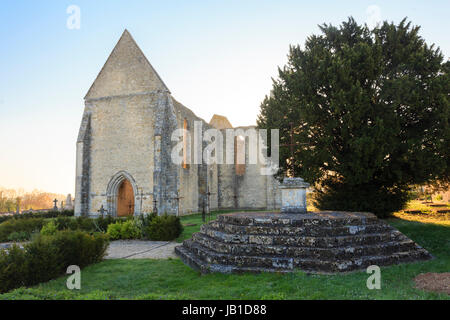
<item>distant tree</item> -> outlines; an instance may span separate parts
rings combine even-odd
[[[21,197],[17,197],[16,200],[16,204],[15,206],[17,211],[18,211],[22,210],[21,205],[22,201]]]
[[[53,201],[55,198],[60,202],[65,201],[66,197],[65,195],[34,190],[31,192],[26,192],[22,189],[17,190],[13,189],[5,189],[0,187],[0,212],[15,212],[19,200],[20,206],[21,211],[25,210],[34,209],[48,209],[53,208]]]
[[[262,103],[257,122],[260,128],[279,128],[281,144],[289,141],[289,125],[293,123],[295,132],[294,139],[297,145],[294,157],[295,174],[316,185],[315,205],[320,209],[370,211],[382,217],[402,208],[406,202],[409,186],[437,180],[448,180],[450,164],[449,100],[450,84],[449,74],[450,62],[444,62],[439,48],[429,47],[419,35],[419,27],[403,20],[397,25],[386,22],[371,30],[366,26],[358,25],[352,17],[338,28],[325,24],[320,27],[322,34],[309,36],[303,49],[291,45],[287,65],[279,70],[279,78],[273,81],[273,89]],[[287,160],[290,156],[288,148],[281,148],[280,156],[281,164],[280,177],[287,171]]]

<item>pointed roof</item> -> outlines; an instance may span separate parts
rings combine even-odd
[[[85,99],[91,99],[114,96],[141,93],[155,91],[169,91],[164,83],[136,43],[126,28],[123,33],[85,97]]]
[[[209,123],[209,124],[215,128],[220,130],[223,129],[229,129],[233,128],[231,124],[228,119],[224,116],[214,114]]]

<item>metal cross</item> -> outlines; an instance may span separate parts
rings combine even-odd
[[[296,143],[294,143],[294,135],[293,122],[290,122],[290,143],[288,144],[283,144],[280,146],[286,147],[290,147],[290,155],[291,153],[290,162],[290,169],[287,169],[291,171],[292,172],[290,172],[293,178],[294,176],[294,151],[294,146],[296,146]]]
[[[202,207],[202,222],[204,222],[205,224],[206,220],[206,216],[205,207],[205,203],[203,200]]]
[[[207,187],[207,194],[206,192],[207,200],[207,208],[208,212],[209,220],[211,220],[211,216],[210,203],[210,196],[215,194],[213,193],[211,193],[209,189],[209,187]]]
[[[235,194],[233,195],[235,207],[237,210],[239,206],[238,199],[239,197]]]
[[[153,209],[153,213],[158,214],[157,203],[156,197],[154,195],[153,198],[153,205],[154,203]]]
[[[102,204],[100,209],[98,211],[103,217],[104,215],[104,214],[106,211],[104,208],[103,204]]]
[[[291,143],[279,145],[283,147],[290,147],[290,155],[291,153],[290,160],[290,169],[292,177],[296,176],[295,175],[294,171],[295,167],[295,163],[294,158],[295,151],[294,147],[300,145],[308,145],[308,143],[298,143],[294,141],[294,126],[293,122],[290,122],[290,142]]]
[[[177,196],[173,198],[171,198],[177,200],[177,216],[179,216],[179,200],[185,197],[180,197],[177,191]]]

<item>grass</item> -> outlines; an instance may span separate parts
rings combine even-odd
[[[184,240],[191,238],[193,233],[200,231],[200,227],[203,223],[202,218],[202,214],[193,214],[189,215],[180,217],[184,228],[183,232],[175,241],[180,243]],[[218,211],[212,211],[210,216],[208,213],[205,217],[206,223],[216,219],[218,215],[227,213],[236,212],[236,210],[220,210]],[[255,210],[240,210],[240,212],[250,212]]]
[[[107,260],[83,269],[81,276],[81,290],[67,290],[65,276],[30,288],[20,288],[0,296],[0,299],[253,299],[257,300],[264,299],[450,299],[448,295],[422,291],[414,288],[413,278],[421,273],[432,272],[448,272],[450,268],[450,227],[438,219],[430,223],[402,220],[394,217],[386,221],[430,251],[436,258],[430,261],[386,267],[381,268],[382,283],[381,290],[369,290],[366,286],[368,275],[364,272],[334,275],[308,275],[302,272],[287,274],[275,274],[271,273],[230,275],[220,274],[212,274],[202,275],[183,264],[179,259],[157,260],[144,259],[140,260]],[[183,224],[188,224],[178,241],[191,237],[192,233],[198,231],[202,222],[201,214],[182,217]],[[226,211],[212,213],[213,220],[218,215]]]
[[[450,208],[450,204],[444,204],[440,207],[432,207],[426,204],[422,203],[422,201],[416,200],[412,201],[408,202],[407,206],[404,210],[396,212],[392,215],[395,217],[403,220],[420,222],[425,223],[431,223],[435,224],[444,225],[450,227],[450,213],[438,213],[437,210]],[[405,211],[420,211],[420,213],[408,213]],[[435,205],[438,203],[429,203]]]

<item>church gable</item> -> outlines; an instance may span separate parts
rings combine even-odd
[[[105,97],[160,91],[169,91],[157,73],[153,68],[128,31],[125,30],[85,97],[85,99],[93,99]]]

